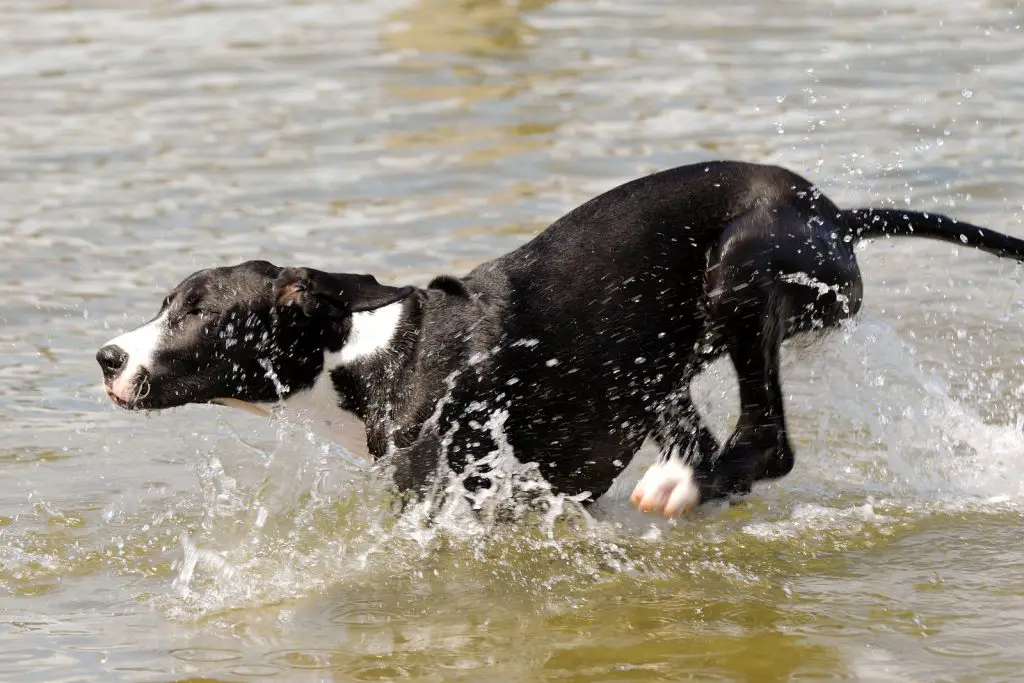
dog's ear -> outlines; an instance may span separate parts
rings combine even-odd
[[[371,275],[343,274],[333,274],[306,268],[286,268],[281,271],[274,285],[275,308],[280,313],[295,312],[308,319],[317,315],[333,318],[340,318],[355,312],[371,311],[406,298],[415,290],[411,287],[393,287],[381,284]]]
[[[348,302],[349,310],[353,312],[371,311],[402,300],[413,293],[414,288],[408,286],[396,287],[381,284],[371,275],[346,275],[337,276],[342,280],[348,295]]]
[[[283,268],[275,280],[273,294],[275,303],[274,310],[277,314],[290,317],[297,322],[311,318],[317,308],[317,299],[312,290],[313,286],[309,270],[304,268]]]

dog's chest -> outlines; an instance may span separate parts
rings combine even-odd
[[[339,398],[328,373],[323,373],[310,389],[289,396],[282,404],[282,418],[307,427],[318,437],[341,445],[352,454],[367,460],[371,459],[368,451],[365,426],[361,419],[353,413],[339,407]]]

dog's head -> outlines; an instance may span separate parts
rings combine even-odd
[[[155,319],[110,341],[96,355],[103,372],[105,391],[116,404],[129,409],[160,409],[198,403],[236,400],[248,403],[273,403],[312,386],[324,366],[326,352],[340,354],[340,361],[351,360],[379,350],[388,328],[393,332],[400,314],[398,302],[410,295],[414,289],[384,286],[368,275],[332,274],[305,268],[282,268],[264,261],[249,261],[236,266],[201,270],[187,277],[165,298]],[[356,315],[376,317],[376,326],[364,320],[362,326],[352,324]]]

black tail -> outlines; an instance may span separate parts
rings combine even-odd
[[[998,256],[1024,261],[1024,241],[1001,233],[937,214],[898,209],[856,209],[841,211],[853,233],[855,241],[879,237],[913,236],[938,240],[975,248]]]

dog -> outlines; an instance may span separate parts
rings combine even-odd
[[[459,277],[440,275],[423,288],[380,284],[373,276],[277,266],[263,260],[197,271],[172,290],[150,322],[107,343],[97,353],[106,392],[115,404],[131,410],[156,410],[197,403],[225,404],[267,414],[286,408],[314,422],[319,433],[373,459],[390,463],[398,491],[421,495],[445,469],[460,476],[467,493],[493,486],[491,458],[500,444],[488,417],[501,411],[503,432],[519,461],[533,464],[554,491],[594,501],[604,493],[645,441],[653,441],[661,454],[632,491],[631,503],[645,511],[674,518],[709,500],[747,496],[755,482],[783,477],[795,466],[787,430],[779,366],[779,345],[790,336],[828,331],[856,314],[862,305],[862,280],[854,254],[855,244],[869,238],[915,236],[976,248],[1000,257],[1024,260],[1024,241],[934,213],[878,208],[842,210],[804,178],[781,167],[726,161],[680,166],[628,182],[583,203],[520,247]],[[704,423],[689,395],[689,382],[709,363],[727,353],[737,372],[741,410],[732,433],[721,445]]]

